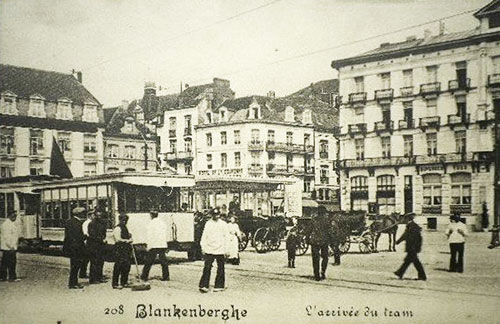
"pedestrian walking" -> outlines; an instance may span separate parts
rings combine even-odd
[[[72,216],[68,221],[65,228],[65,233],[63,247],[63,253],[70,258],[70,268],[69,281],[68,285],[70,289],[81,289],[84,287],[78,283],[78,272],[81,267],[85,249],[84,236],[82,228],[82,222],[81,218],[85,212],[85,208],[81,207],[77,207],[72,210]]]
[[[340,265],[341,263],[341,256],[340,245],[342,240],[349,235],[344,228],[343,228],[338,219],[334,219],[331,223],[331,233],[332,233],[330,246],[333,250],[334,261],[334,265]]]
[[[103,276],[103,270],[106,241],[107,223],[100,210],[96,209],[90,213],[94,213],[93,220],[89,223],[88,230],[87,248],[90,261],[90,267],[89,284],[97,284],[106,282]]]
[[[16,274],[17,253],[19,237],[19,230],[16,224],[17,215],[16,211],[9,211],[8,218],[4,221],[0,227],[0,249],[2,252],[2,257],[0,265],[0,281],[6,281],[8,276],[9,281],[14,282],[20,281]]]
[[[464,257],[465,237],[468,235],[466,225],[462,222],[459,214],[455,214],[450,217],[450,223],[446,229],[446,233],[448,240],[450,248],[450,259],[449,272],[457,272],[462,273],[464,268]]]
[[[166,281],[170,280],[169,273],[168,262],[166,257],[167,249],[167,242],[172,240],[170,232],[168,230],[166,222],[158,218],[158,211],[150,211],[151,220],[147,227],[147,237],[146,242],[148,251],[147,252],[141,277],[143,281],[148,281],[150,270],[157,256],[161,264],[162,272],[162,281]]]
[[[218,209],[214,209],[211,215],[211,219],[206,222],[201,239],[201,247],[204,254],[205,261],[202,276],[199,283],[199,290],[204,293],[208,292],[212,265],[215,259],[217,263],[217,271],[215,281],[214,292],[224,291],[225,287],[225,275],[224,260],[226,252],[226,246],[227,238],[229,234],[227,225],[224,221],[220,219],[220,213]]]
[[[89,258],[89,251],[87,246],[85,246],[85,251],[84,256],[82,261],[82,265],[79,271],[79,277],[83,279],[88,278],[88,267],[90,259]],[[89,237],[88,228],[90,223],[94,218],[94,213],[88,211],[87,215],[87,219],[83,222],[82,226],[82,230],[85,238],[85,242],[87,245],[88,237]]]
[[[241,236],[241,232],[239,227],[236,221],[236,218],[233,214],[229,219],[229,223],[227,224],[228,230],[228,254],[227,259],[229,263],[236,265],[240,265],[239,248],[239,241]]]
[[[409,266],[412,262],[418,273],[418,280],[427,280],[427,278],[423,267],[418,257],[418,253],[420,253],[422,244],[421,227],[414,222],[415,213],[411,213],[406,215],[408,222],[406,229],[402,236],[396,241],[396,245],[406,240],[406,245],[405,249],[407,254],[402,265],[394,274],[400,279],[402,279],[405,272]]]
[[[312,255],[312,260],[314,277],[316,281],[324,280],[326,277],[326,270],[328,265],[329,253],[329,244],[331,241],[330,227],[327,215],[327,209],[323,206],[318,206],[317,215],[313,218],[312,225],[312,229],[309,240],[311,245]],[[321,259],[321,273],[320,270],[320,257]]]
[[[117,289],[128,288],[128,278],[131,266],[130,259],[132,248],[131,244],[132,242],[132,237],[128,230],[127,226],[128,216],[122,213],[119,217],[119,224],[114,228],[113,235],[115,241],[114,252],[115,263],[114,263],[112,279],[112,288]]]
[[[286,240],[286,245],[288,260],[288,267],[291,268],[295,268],[296,248],[297,250],[298,240],[298,233],[297,222],[296,218],[292,218],[293,225],[291,229],[289,231]]]

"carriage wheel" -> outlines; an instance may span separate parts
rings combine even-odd
[[[239,239],[239,250],[240,252],[244,250],[245,250],[246,246],[247,247],[249,239],[248,235],[242,231],[241,236]]]
[[[276,237],[276,238],[271,239],[267,241],[269,247],[271,251],[277,251],[281,245],[281,241],[280,237]]]
[[[253,239],[253,245],[258,253],[263,253],[267,252],[269,248],[268,243],[267,237],[269,233],[269,229],[267,228],[259,228],[255,233]]]
[[[359,249],[361,253],[371,253],[373,250],[373,238],[372,234],[368,233],[367,233],[363,235],[359,243]]]
[[[307,237],[303,236],[298,243],[296,249],[296,255],[303,255],[307,252],[309,245],[306,240],[306,238]]]
[[[339,248],[340,252],[343,254],[347,253],[349,251],[350,247],[350,243],[349,238],[346,238],[340,243]]]

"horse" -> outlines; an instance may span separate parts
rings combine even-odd
[[[374,251],[377,251],[378,242],[382,233],[388,234],[389,238],[389,252],[396,251],[396,235],[398,228],[398,226],[401,222],[401,215],[398,213],[394,213],[390,215],[380,215],[370,224],[369,229],[372,234],[373,232],[373,243]]]

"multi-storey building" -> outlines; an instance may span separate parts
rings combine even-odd
[[[360,55],[332,62],[332,66],[339,71],[341,103],[339,120],[341,128],[341,165],[342,209],[362,209],[385,214],[395,212],[414,212],[431,227],[436,223],[448,222],[447,217],[450,213],[460,212],[469,224],[480,226],[483,204],[490,210],[490,225],[493,216],[494,196],[493,188],[495,167],[493,161],[495,112],[500,112],[500,1],[494,1],[474,15],[480,20],[480,26],[474,30],[449,34],[431,35],[427,30],[423,39],[409,36],[405,42],[383,44],[378,48]]]
[[[144,113],[140,106],[136,105],[131,112],[128,102],[124,101],[121,107],[109,108],[104,109],[104,114],[106,121],[106,128],[103,134],[104,146],[104,168],[107,173],[129,171],[153,172],[157,170],[156,147],[157,143],[156,136],[144,123]]]
[[[101,104],[81,83],[81,73],[78,74],[79,81],[70,74],[61,73],[0,64],[0,177],[7,177],[29,175],[48,174],[50,169],[50,161],[53,141],[56,140],[73,175],[80,176],[98,174],[103,172],[103,158],[102,133],[104,120]]]

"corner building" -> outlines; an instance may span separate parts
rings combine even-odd
[[[432,228],[448,223],[448,215],[459,211],[468,224],[481,229],[483,205],[487,207],[489,215],[489,225],[493,225],[494,195],[494,136],[495,116],[500,110],[500,1],[494,1],[474,14],[480,23],[476,29],[457,33],[433,35],[426,30],[424,38],[408,37],[405,42],[383,44],[378,48],[360,55],[332,62],[332,66],[339,74],[341,105],[339,114],[340,134],[341,202],[343,210],[365,210],[382,214],[415,212],[418,216],[417,220]]]

